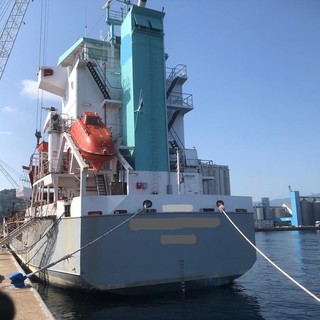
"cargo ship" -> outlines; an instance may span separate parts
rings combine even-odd
[[[253,206],[251,197],[230,195],[229,168],[198,157],[197,149],[185,147],[184,116],[193,109],[192,95],[184,93],[183,86],[188,78],[186,65],[167,67],[168,57],[164,48],[164,12],[148,8],[145,1],[140,0],[136,5],[123,0],[121,11],[113,10],[110,1],[104,6],[109,32],[108,40],[82,37],[61,55],[56,66],[42,66],[38,75],[39,88],[61,97],[62,106],[49,108],[43,127],[45,139],[40,140],[27,168],[32,186],[31,204],[26,213],[24,223],[12,234],[7,236],[8,244],[25,266],[37,276],[55,286],[88,290],[97,290],[120,294],[131,294],[198,289],[228,284],[248,271],[256,261],[256,253],[218,209],[222,204],[227,214],[249,239],[254,242]]]

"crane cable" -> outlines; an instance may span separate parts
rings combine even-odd
[[[318,297],[310,291],[303,286],[297,281],[288,274],[263,253],[260,249],[255,246],[236,225],[227,214],[224,209],[225,209],[223,205],[219,205],[219,212],[224,214],[225,216],[234,227],[250,245],[263,257],[273,266],[290,280],[309,295],[314,298],[317,302],[320,302],[320,298]]]
[[[49,14],[49,0],[42,0],[41,4],[40,27],[39,41],[38,66],[39,71],[40,67],[45,64],[46,60],[47,50],[48,28]],[[37,96],[37,100],[36,123],[36,136],[38,140],[37,143],[38,144],[41,137],[41,131],[40,131],[42,120],[42,114],[41,110],[43,106],[43,91],[38,88]]]

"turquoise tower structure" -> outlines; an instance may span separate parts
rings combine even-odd
[[[133,5],[129,11],[121,26],[121,68],[123,93],[122,98],[122,128],[123,144],[130,150],[130,154],[133,162],[133,168],[138,171],[169,171],[169,165],[167,134],[168,130],[166,104],[165,73],[165,61],[164,44],[163,21],[164,13],[147,8]]]

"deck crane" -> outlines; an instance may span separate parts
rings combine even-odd
[[[0,81],[6,66],[14,44],[16,39],[24,17],[29,4],[31,0],[15,0],[13,7],[0,35]]]

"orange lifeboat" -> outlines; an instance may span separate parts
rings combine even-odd
[[[99,172],[103,164],[108,161],[112,160],[116,153],[115,145],[112,139],[112,133],[106,128],[99,115],[95,112],[85,112],[70,126],[70,133],[83,158],[91,163],[95,172]]]

